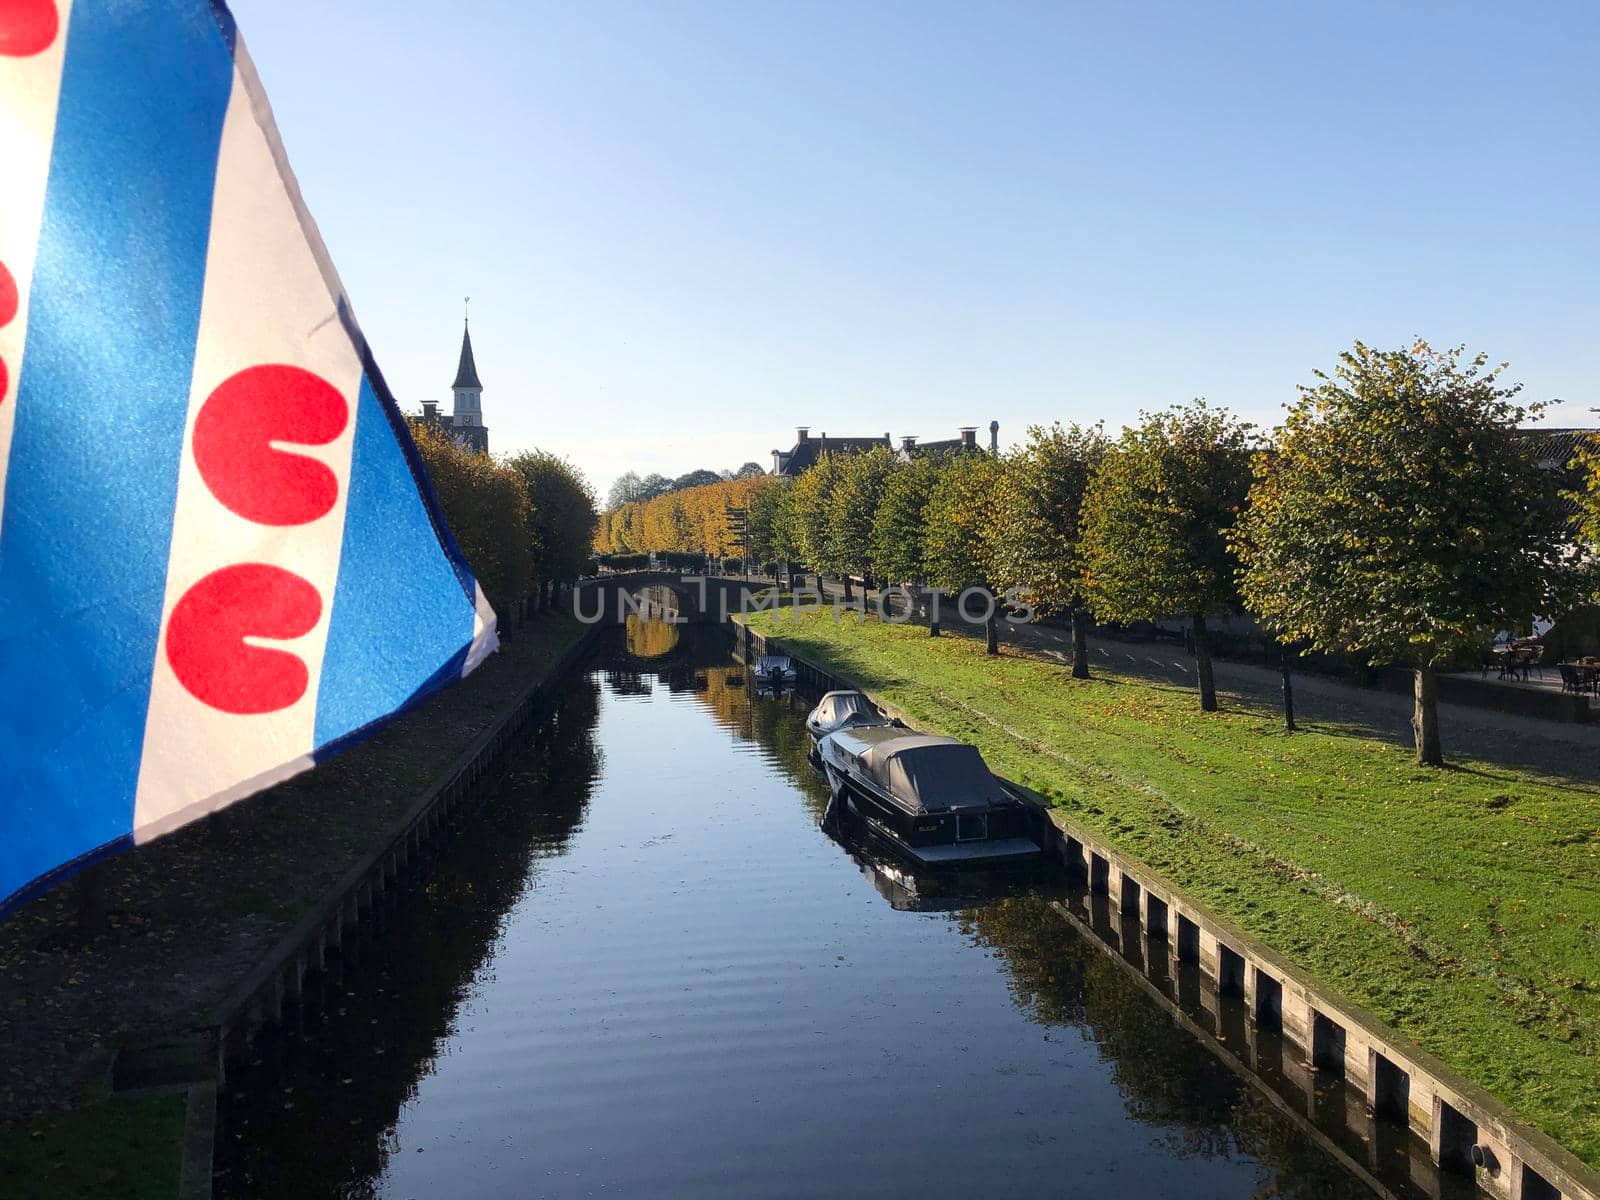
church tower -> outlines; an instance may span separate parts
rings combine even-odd
[[[469,322],[464,321],[464,330],[457,373],[453,384],[452,433],[458,441],[481,453],[487,453],[488,446],[487,429],[483,423],[481,403],[482,385],[477,372],[471,339]]]

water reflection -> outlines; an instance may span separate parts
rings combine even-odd
[[[1366,1190],[1261,1094],[1176,1024],[1131,974],[1051,907],[1063,904],[1117,932],[1109,915],[1039,879],[921,878],[835,827],[836,841],[817,832],[829,794],[806,761],[805,697],[758,698],[713,631],[690,629],[669,655],[644,664],[619,637],[568,699],[557,724],[512,763],[493,802],[464,819],[461,833],[297,1031],[268,1046],[259,1065],[232,1078],[224,1101],[219,1196],[941,1196],[1070,1194],[1346,1197]]]
[[[439,1056],[457,1030],[459,1009],[489,974],[512,908],[537,885],[537,874],[581,825],[604,759],[594,739],[599,697],[598,682],[581,678],[493,787],[483,806],[465,816],[443,853],[414,860],[410,885],[391,911],[376,914],[380,936],[350,938],[333,974],[308,986],[304,1009],[290,1027],[263,1038],[255,1063],[230,1077],[219,1111],[217,1196],[224,1197],[300,1196],[375,1196],[396,1146],[393,1133],[400,1113],[437,1068]]]
[[[676,602],[672,592],[663,586],[645,589],[639,598],[640,613],[628,612],[625,619],[625,644],[627,653],[634,657],[648,659],[660,658],[674,650],[679,645],[681,625],[677,623]]]

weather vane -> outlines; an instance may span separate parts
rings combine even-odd
[[[464,320],[470,322],[470,296],[466,296],[464,299]]]

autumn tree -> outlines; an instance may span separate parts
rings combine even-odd
[[[998,552],[1000,573],[1011,584],[1021,589],[1022,596],[1039,614],[1068,614],[1072,622],[1074,678],[1089,678],[1087,636],[1088,609],[1084,587],[1081,530],[1085,495],[1107,444],[1101,426],[1056,425],[1029,427],[1028,440],[1006,463],[1001,482]]]
[[[995,594],[1000,588],[998,497],[1003,464],[986,454],[968,454],[956,455],[940,473],[925,508],[924,561],[929,584],[955,596],[974,588],[990,593],[985,629],[988,654],[998,654],[998,601]]]
[[[1227,538],[1246,500],[1251,480],[1249,426],[1199,400],[1154,414],[1142,414],[1140,425],[1124,428],[1121,440],[1106,446],[1084,499],[1081,538],[1085,593],[1096,615],[1116,621],[1149,620],[1180,614],[1191,620],[1202,711],[1216,711],[1217,705],[1206,618],[1236,605],[1236,563]]]
[[[1561,612],[1574,577],[1567,552],[1559,473],[1539,469],[1533,446],[1516,428],[1544,406],[1515,402],[1521,385],[1505,385],[1482,354],[1466,360],[1460,347],[1438,354],[1420,339],[1412,348],[1380,351],[1357,342],[1317,384],[1304,387],[1274,439],[1274,453],[1258,455],[1250,509],[1236,531],[1245,601],[1286,640],[1298,637],[1323,650],[1359,652],[1373,662],[1402,663],[1414,672],[1413,730],[1420,763],[1441,765],[1435,672],[1454,658],[1479,648],[1493,631]]]

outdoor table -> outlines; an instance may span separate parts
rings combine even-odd
[[[1530,669],[1542,652],[1542,647],[1526,646],[1495,647],[1493,651],[1499,658],[1500,668],[1500,678],[1512,677],[1526,680]]]
[[[1579,690],[1593,692],[1600,696],[1600,663],[1571,662],[1564,664],[1574,670],[1578,679]]]

